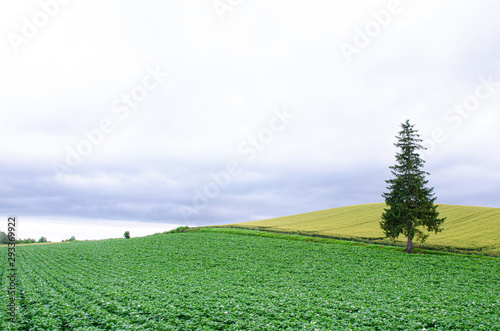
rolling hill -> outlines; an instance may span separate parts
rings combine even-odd
[[[385,206],[384,202],[336,208],[296,215],[263,220],[224,225],[224,227],[238,227],[250,229],[295,233],[307,235],[318,235],[352,240],[385,244],[392,243],[384,235],[379,225],[380,217]],[[432,234],[424,244],[417,244],[416,247],[458,252],[500,256],[500,208],[477,207],[442,204],[437,208],[441,216],[448,217],[443,225],[444,230],[437,235]],[[404,245],[406,241],[402,235],[395,244]]]

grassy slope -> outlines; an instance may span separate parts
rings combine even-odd
[[[386,204],[376,203],[337,208],[302,214],[271,219],[233,224],[228,225],[252,229],[273,230],[306,234],[313,234],[359,240],[368,240],[383,243],[389,242],[384,236],[379,224],[380,217]],[[438,210],[442,216],[447,218],[443,226],[444,230],[437,235],[432,234],[426,242],[419,247],[423,247],[463,252],[480,253],[490,255],[500,256],[500,208],[475,207],[451,205],[439,205]],[[403,244],[405,238],[401,237],[397,244]]]

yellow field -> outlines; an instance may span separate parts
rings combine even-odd
[[[250,229],[271,230],[304,234],[320,235],[379,243],[391,243],[385,237],[379,225],[380,217],[383,212],[384,203],[375,203],[337,208],[302,214],[271,219],[225,225]],[[500,208],[476,207],[449,205],[439,205],[440,217],[447,217],[443,225],[444,230],[436,235],[432,233],[424,244],[416,244],[416,247],[429,248],[452,251],[477,253],[489,255],[500,256]],[[402,235],[396,243],[400,245],[407,243]]]

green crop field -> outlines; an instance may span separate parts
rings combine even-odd
[[[275,239],[241,235],[246,230],[216,229],[202,229],[197,232],[161,234],[140,238],[17,247],[17,323],[6,322],[8,271],[1,269],[0,330],[300,330],[500,330],[500,259],[471,256],[419,254],[408,255],[395,250],[370,248],[347,244],[325,244],[306,241]],[[1,265],[6,265],[7,248],[0,248]]]
[[[247,222],[227,225],[252,229],[267,230],[273,230],[296,233],[322,235],[350,239],[369,241],[377,243],[390,243],[389,239],[383,239],[384,235],[379,225],[381,215],[385,207],[385,203],[375,203],[337,208],[297,215],[264,220]],[[440,216],[448,217],[443,225],[444,230],[437,235],[431,234],[425,243],[415,247],[430,248],[467,253],[473,253],[500,256],[500,208],[474,207],[451,205],[439,205],[438,209]],[[399,237],[399,244],[406,244],[405,237]]]

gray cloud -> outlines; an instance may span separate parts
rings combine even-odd
[[[191,3],[161,4],[149,1],[134,5],[113,1],[103,4],[93,1],[63,6],[56,17],[16,53],[7,38],[0,46],[6,57],[0,64],[0,154],[5,162],[0,166],[2,213],[40,217],[97,218],[185,223],[180,209],[192,206],[197,191],[214,181],[211,174],[223,171],[231,160],[238,161],[242,172],[223,185],[205,207],[191,216],[190,223],[217,224],[273,217],[360,203],[381,202],[389,167],[394,161],[394,139],[400,123],[410,118],[428,141],[438,128],[448,137],[425,156],[430,177],[441,203],[500,207],[495,198],[500,190],[498,129],[500,97],[500,86],[455,126],[446,116],[447,111],[473,94],[483,76],[500,82],[500,62],[498,58],[498,5],[487,1],[463,2],[401,1],[402,11],[347,63],[340,47],[342,42],[352,43],[358,30],[375,19],[372,13],[387,9],[387,1],[346,4],[291,1],[278,5],[261,2],[243,3],[221,20],[210,3],[203,5]],[[70,149],[76,149],[86,138],[85,133],[96,129],[104,118],[110,118],[115,126],[61,182],[53,169],[54,161],[64,165]],[[148,69],[158,67],[167,74],[164,80],[122,120],[114,109],[115,102],[141,85]],[[287,107],[296,117],[250,160],[238,148],[268,127],[276,109]],[[22,19],[41,9],[35,4],[0,4],[1,34],[22,33]]]

